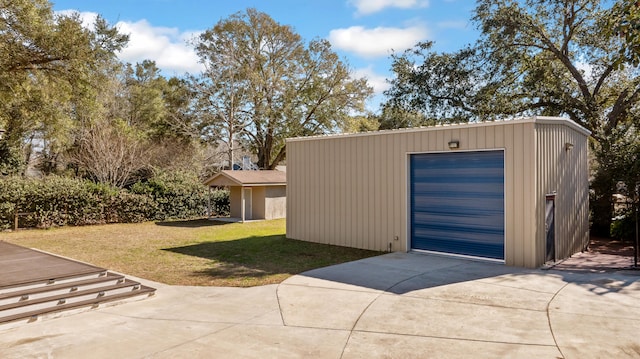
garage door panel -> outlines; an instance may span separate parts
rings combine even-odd
[[[454,237],[434,237],[426,239],[429,241],[429,251],[458,254],[464,255],[479,256],[486,258],[499,259],[503,259],[504,246],[500,243],[488,243],[481,241],[475,241],[462,239],[458,239]],[[459,248],[461,250],[456,250],[455,248]]]
[[[499,236],[503,233],[493,227],[487,226],[483,227],[477,226],[470,226],[458,223],[450,223],[452,224],[432,225],[425,225],[416,227],[415,232],[418,237],[417,240],[424,240],[424,238],[452,238],[463,241],[468,240],[479,241],[489,243],[494,243],[501,244],[501,241],[493,240],[492,237]]]
[[[415,209],[419,211],[418,213],[431,214],[440,214],[444,215],[451,214],[458,214],[462,216],[466,215],[478,217],[482,218],[488,214],[493,213],[502,215],[503,211],[497,207],[501,205],[503,201],[502,199],[476,197],[475,200],[482,201],[485,206],[473,206],[473,203],[469,203],[470,200],[463,199],[455,200],[449,200],[445,198],[435,198],[431,201],[425,201],[421,203],[416,203]]]
[[[456,186],[443,186],[443,188],[439,190],[433,189],[424,189],[416,188],[415,194],[420,197],[428,197],[432,201],[440,200],[440,203],[446,204],[457,199],[463,201],[468,198],[489,200],[493,199],[501,202],[503,199],[502,187],[497,185],[492,184],[487,186],[487,191],[476,191],[467,189],[462,186],[454,187]],[[423,205],[422,201],[418,201],[415,205]]]
[[[470,179],[477,182],[472,184],[456,183],[443,183],[429,182],[425,181],[415,185],[414,194],[418,196],[418,201],[428,200],[432,198],[446,198],[452,200],[458,199],[479,198],[494,198],[498,199],[503,198],[503,183],[497,180],[491,182],[487,182],[481,185],[483,189],[478,189],[480,183],[480,179]]]
[[[502,151],[487,151],[483,152],[464,152],[411,155],[411,227],[412,248],[500,259],[504,259],[504,156]]]
[[[473,186],[479,184],[496,183],[502,180],[502,176],[499,175],[485,176],[474,178],[474,173],[470,170],[469,173],[456,173],[456,174],[437,176],[439,175],[429,176],[422,176],[416,177],[417,180],[424,181],[429,181],[428,183],[433,185],[442,184],[446,184],[455,183],[459,185],[464,185]],[[479,167],[478,170],[482,170]]]

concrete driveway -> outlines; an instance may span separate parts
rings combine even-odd
[[[640,358],[640,274],[636,271],[626,271],[595,273],[565,270],[526,270],[490,263],[430,255],[394,253],[312,271],[291,277],[281,284],[250,288],[182,287],[145,282],[159,290],[154,298],[47,319],[10,329],[0,327],[0,358],[394,358]]]

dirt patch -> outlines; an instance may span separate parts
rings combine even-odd
[[[587,251],[577,254],[552,266],[553,269],[562,270],[597,272],[604,272],[634,269],[634,250],[633,243],[629,241],[623,242],[605,238],[591,237],[589,246]]]
[[[591,237],[589,247],[589,251],[591,252],[607,254],[633,257],[634,249],[633,242],[629,241],[622,242],[618,240],[614,240],[606,238]]]

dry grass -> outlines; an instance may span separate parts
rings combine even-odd
[[[222,286],[251,286],[278,283],[292,275],[311,269],[372,256],[381,253],[293,240],[285,238],[285,220],[280,220],[231,224],[205,220],[130,224],[118,224],[84,227],[67,227],[44,230],[26,230],[10,233],[0,233],[0,240],[61,255],[127,274],[172,285]]]

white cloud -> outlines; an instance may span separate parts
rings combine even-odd
[[[185,72],[196,73],[205,68],[199,63],[194,49],[187,45],[186,42],[199,35],[199,31],[181,31],[176,28],[156,27],[145,20],[134,22],[120,21],[115,25],[121,33],[129,35],[129,44],[117,54],[120,60],[132,63],[141,62],[146,59],[155,61],[157,66],[162,70],[170,74],[181,74]],[[62,10],[55,13],[64,16],[78,15],[82,21],[84,27],[92,28],[98,14],[91,12],[78,12],[74,10]]]
[[[417,42],[425,40],[429,34],[428,30],[422,26],[415,26],[404,28],[396,28],[380,27],[369,29],[359,26],[353,26],[353,27],[331,30],[328,39],[334,47],[366,57],[375,57],[386,56],[390,54],[391,50],[400,51],[413,47]]]
[[[61,11],[56,11],[56,14],[64,16],[72,16],[77,14],[82,22],[83,27],[92,29],[99,14],[92,12],[80,12],[73,10],[63,10]]]
[[[388,80],[385,76],[378,74],[373,70],[373,66],[367,66],[369,67],[353,70],[353,78],[366,78],[369,85],[373,87],[375,94],[381,94],[390,87],[390,84],[386,82]]]
[[[358,15],[366,15],[378,12],[386,8],[392,7],[396,8],[407,9],[414,8],[427,7],[429,4],[428,0],[351,0],[349,3],[356,7]]]
[[[204,68],[198,61],[198,57],[194,49],[187,45],[185,41],[197,35],[197,32],[180,32],[177,28],[157,27],[153,26],[145,20],[141,20],[136,22],[118,22],[116,25],[121,33],[129,34],[130,37],[128,45],[118,54],[121,60],[133,63],[148,59],[155,61],[158,67],[164,71],[180,73],[187,72],[195,73],[200,71]]]

